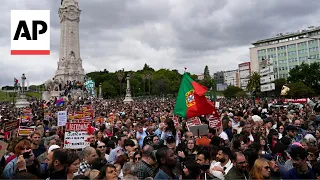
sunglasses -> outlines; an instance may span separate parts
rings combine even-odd
[[[141,157],[139,157],[134,159],[137,161],[140,161],[141,159]]]
[[[98,146],[98,148],[106,148],[106,146]]]
[[[308,153],[308,156],[309,154],[312,158],[314,155],[313,153]]]
[[[269,166],[265,166],[267,167],[264,167],[264,169],[269,170],[267,171],[271,170]]]

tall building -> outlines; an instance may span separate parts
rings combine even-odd
[[[248,83],[251,71],[250,66],[250,62],[245,62],[243,63],[242,63],[238,65],[239,77],[240,88],[244,89],[245,90]]]
[[[223,84],[224,82],[224,71],[221,71],[214,73],[213,77],[215,81],[216,84]]]
[[[275,79],[283,78],[287,78],[291,69],[300,64],[305,63],[310,64],[319,60],[320,48],[319,50],[320,44],[319,40],[320,38],[320,27],[314,27],[312,26],[307,29],[291,33],[280,33],[273,37],[257,41],[251,44],[255,47],[250,47],[250,55],[251,71],[259,72],[260,66],[262,59],[273,59],[273,70]]]
[[[225,71],[224,74],[224,83],[228,85],[228,86],[231,85],[240,87],[239,86],[238,71],[239,70],[231,70],[229,71]]]
[[[82,66],[82,60],[80,57],[79,26],[81,9],[79,9],[78,0],[62,0],[61,5],[58,12],[60,19],[61,28],[60,33],[60,52],[58,64],[58,67],[55,73],[55,78],[61,81],[66,82],[67,80],[72,81],[74,80],[83,82],[84,80],[85,74],[84,70]]]

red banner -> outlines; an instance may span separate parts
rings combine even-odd
[[[308,102],[308,98],[301,98],[299,99],[285,99],[285,102],[298,103],[302,103],[300,104],[307,103]]]
[[[90,123],[66,123],[66,131],[87,131],[88,127],[88,125],[92,124]]]

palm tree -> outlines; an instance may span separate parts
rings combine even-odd
[[[249,79],[246,89],[248,90],[246,91],[252,92],[254,91],[259,92],[260,90],[260,76],[257,72],[253,72],[249,77]]]

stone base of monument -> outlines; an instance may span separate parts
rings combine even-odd
[[[51,96],[50,97],[50,92],[48,91],[44,91],[42,94],[42,100],[45,100],[47,103],[49,101]]]
[[[50,91],[50,96],[53,97],[60,97],[61,95],[61,93],[65,92],[63,91]]]
[[[16,107],[19,108],[23,108],[29,106],[30,104],[25,97],[25,95],[24,94],[20,94],[20,96],[17,100],[15,104]]]
[[[132,95],[126,95],[124,101],[123,100],[124,104],[131,104],[133,101],[134,103],[134,101],[131,96]]]

